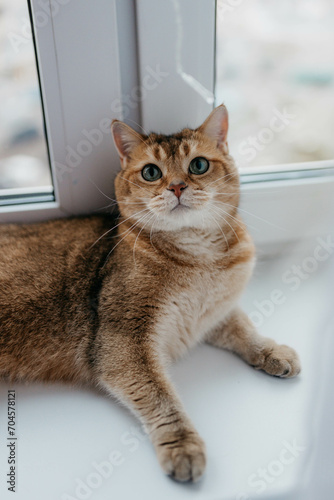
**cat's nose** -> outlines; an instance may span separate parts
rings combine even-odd
[[[181,182],[176,184],[171,183],[168,188],[168,190],[173,191],[177,198],[181,198],[180,197],[183,191],[187,188],[187,186],[185,182]]]

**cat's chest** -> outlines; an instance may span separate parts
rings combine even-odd
[[[161,343],[165,351],[171,359],[175,359],[182,355],[186,350],[202,340],[208,332],[224,320],[226,316],[236,303],[250,276],[253,268],[253,263],[249,262],[241,265],[218,271],[204,271],[196,273],[183,287],[177,287],[174,294],[171,290],[168,303],[165,307],[158,326],[158,331]]]

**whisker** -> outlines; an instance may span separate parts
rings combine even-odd
[[[249,195],[258,196],[258,192],[256,193],[251,190],[247,191],[249,190],[243,191],[242,188],[242,183],[241,185],[241,189],[240,194],[241,196],[245,195]],[[233,192],[235,193],[231,193],[221,192],[215,191],[215,194],[232,195],[234,195],[238,193],[239,191],[239,187],[238,189]],[[276,190],[272,190],[268,188],[268,190],[266,190],[266,194],[267,192],[271,194],[277,193],[280,191]]]
[[[116,203],[120,204],[121,203],[127,205],[131,205],[144,204],[147,202],[145,201],[133,202],[129,202],[124,200],[120,200]]]
[[[239,172],[233,172],[229,174],[226,174],[223,176],[213,181],[212,181],[204,186],[205,187],[207,187],[223,179],[225,179],[230,178],[234,176],[238,176],[239,174]]]
[[[228,241],[225,234],[220,226],[214,217],[211,213],[208,213],[208,214],[210,217],[215,223],[218,227],[221,233],[222,233],[227,245],[229,251],[229,249],[230,249]]]
[[[216,207],[217,210],[222,210],[223,214],[227,217],[229,217],[233,219],[233,216],[227,212],[226,212],[220,208]],[[257,227],[253,226],[252,225],[247,223],[246,226],[248,228],[250,228],[254,230],[255,231],[259,231],[261,230]],[[241,225],[239,221],[233,220],[240,228],[243,228],[242,223]],[[224,219],[223,215],[222,216]]]
[[[138,215],[146,210],[148,210],[146,207],[145,209],[138,212],[130,216],[124,220],[108,230],[95,241],[94,244],[91,245],[88,250],[91,250],[102,238],[115,229],[119,226],[124,223],[128,220]]]
[[[95,210],[98,211],[105,210],[109,208],[114,207],[117,205],[117,202],[112,202],[114,203],[111,203],[105,206],[101,207],[98,209]]]
[[[112,203],[97,210],[103,210],[111,207],[118,204],[118,202],[117,200],[110,197],[103,192],[91,178],[88,179],[100,193],[112,202]],[[145,202],[128,202],[122,201],[122,203],[124,203],[128,205],[135,205],[140,203],[142,204]]]
[[[88,178],[88,179],[96,188],[100,193],[108,199],[112,201],[117,201],[111,198],[103,192],[91,178]]]
[[[154,245],[153,242],[152,238],[152,234],[153,228],[155,223],[158,218],[156,214],[155,216],[155,221],[154,219],[153,223],[151,227],[150,234],[150,242],[155,251],[158,252],[158,251]]]
[[[240,220],[237,219],[237,218],[230,214],[226,211],[221,208],[221,207],[216,205],[216,203],[213,204],[213,205],[216,210],[220,210],[221,211],[226,215],[227,215],[232,219],[234,220],[236,224],[240,227],[244,227],[243,226]]]
[[[115,208],[113,207],[119,206],[119,201],[115,200],[113,202],[96,210],[97,211],[105,210],[111,208]],[[145,201],[135,202],[121,201],[120,203],[121,203],[128,206],[128,205],[135,206],[142,206],[146,204]]]
[[[105,260],[105,262],[103,266],[102,265],[102,269],[104,268],[111,254],[122,241],[127,237],[142,220],[148,214],[146,214],[143,216],[137,221],[127,230],[125,232],[123,237],[117,243],[109,252]]]
[[[133,251],[133,254],[134,264],[136,268],[135,250],[136,244],[139,237],[141,233],[145,227],[155,216],[154,214],[147,214],[151,216],[146,221],[143,226],[140,230],[135,240]]]
[[[238,206],[238,210],[254,217],[260,220],[261,221],[266,223],[283,231],[285,231],[285,229],[265,219],[250,212],[239,207]],[[217,201],[220,203],[227,206],[233,207],[234,206],[227,203]]]
[[[234,229],[228,221],[221,215],[221,216],[224,221],[232,230],[236,237],[239,243],[240,241],[240,240]],[[218,215],[220,214],[214,211],[216,214],[216,215],[220,216]],[[231,215],[227,213],[225,213],[228,215]]]
[[[239,227],[243,228],[243,226],[241,222],[230,214],[224,210],[220,207],[216,205],[214,205],[216,209],[216,210],[220,210],[227,216],[234,220],[234,221]],[[255,231],[259,231],[259,229],[252,225],[247,223],[247,227],[254,229]]]
[[[110,204],[105,206],[98,209],[98,211],[103,210],[105,210],[109,208],[118,206],[119,204],[119,202],[115,200],[115,202],[111,203]],[[128,202],[122,201],[120,202],[126,205],[145,205],[145,202]]]

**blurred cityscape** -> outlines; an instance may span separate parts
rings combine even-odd
[[[334,0],[218,0],[217,5],[216,76],[216,104],[225,103],[230,113],[230,128],[229,139],[230,151],[237,160],[240,167],[259,166],[270,166],[279,164],[334,159]]]
[[[41,186],[50,186],[52,183],[44,133],[44,126],[33,42],[31,33],[27,0],[0,0],[0,163],[0,189],[15,188],[29,188]]]

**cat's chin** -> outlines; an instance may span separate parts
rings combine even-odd
[[[196,209],[189,207],[185,205],[179,204],[168,212],[164,214],[164,216],[160,218],[155,220],[154,225],[154,229],[160,231],[176,231],[186,229],[207,229],[211,225],[209,220],[205,220],[205,214]]]
[[[191,210],[191,208],[184,204],[180,203],[174,207],[171,211],[172,212],[175,214],[178,213],[176,214],[184,213],[190,210]]]

